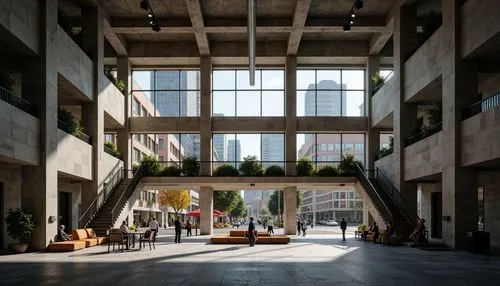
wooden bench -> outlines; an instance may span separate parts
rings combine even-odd
[[[211,243],[216,244],[248,244],[249,240],[246,235],[248,231],[240,230],[236,231],[232,231],[228,234],[221,234],[215,235],[210,238]],[[256,237],[256,244],[288,244],[290,241],[290,237],[283,235],[274,235],[272,236],[268,233],[255,231]]]

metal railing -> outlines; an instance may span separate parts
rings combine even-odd
[[[390,155],[393,153],[393,147],[389,147],[391,148],[387,148],[379,150],[375,155],[375,160],[378,160]]]
[[[416,227],[416,221],[420,218],[417,214],[409,211],[408,207],[409,205],[407,201],[402,197],[400,192],[394,187],[390,181],[385,175],[382,170],[381,171],[377,166],[376,171],[376,176],[375,178],[379,184],[383,189],[390,197],[396,206],[403,215],[408,222],[412,227]]]
[[[388,221],[393,221],[393,215],[391,211],[385,203],[384,201],[378,193],[374,185],[371,183],[370,178],[373,178],[375,171],[373,170],[363,170],[361,166],[357,164],[356,174],[358,179],[371,199],[375,206],[387,222]]]
[[[393,71],[391,71],[385,78],[384,76],[383,82],[379,84],[372,89],[371,95],[374,96],[377,92],[379,90],[383,87],[388,80],[388,79],[393,73]]]
[[[442,122],[437,123],[437,124],[426,127],[420,132],[412,136],[405,140],[405,147],[407,147],[430,136],[439,132],[442,131]]]
[[[25,100],[20,97],[16,96],[15,94],[0,86],[0,100],[4,101],[15,107],[20,109],[36,117],[38,117],[37,107],[31,104]]]
[[[92,221],[97,213],[106,202],[110,196],[114,188],[120,183],[124,176],[123,168],[121,167],[116,170],[116,168],[110,173],[104,181],[103,185],[104,185],[103,189],[79,218],[79,227],[83,228],[88,226]]]
[[[241,165],[249,162],[243,161],[196,161],[200,164],[200,168],[205,165],[209,165],[212,170],[212,175],[208,176],[214,176],[213,172],[219,167],[223,165],[229,165],[235,168],[238,172],[240,176],[247,176],[239,171]],[[267,168],[271,166],[278,166],[282,168],[285,173],[286,167],[292,165],[295,169],[299,161],[255,161],[255,163],[259,164],[262,168],[263,173],[256,176],[263,176]],[[179,168],[180,174],[175,175],[173,170],[170,170],[174,173],[170,174],[165,173],[164,175],[169,176],[186,176],[183,170],[183,161],[159,161],[160,168],[164,170],[168,167],[174,167]],[[311,161],[312,166],[314,170],[318,170],[326,166],[339,167],[342,161]],[[145,168],[143,174],[145,176],[160,176],[163,174],[151,174],[148,168]],[[196,176],[204,176],[198,173]]]
[[[72,134],[72,133],[66,123],[60,120],[58,120],[58,128],[71,135],[85,142],[86,143],[91,144],[91,137],[82,132],[78,132],[78,134],[76,135]]]
[[[141,165],[134,174],[131,180],[128,184],[124,191],[119,198],[111,211],[111,222],[112,226],[115,223],[119,216],[125,204],[129,199],[135,190],[142,176],[142,171],[143,167]]]
[[[116,154],[118,153],[114,150],[110,148],[105,145],[104,146],[104,152],[105,152],[110,155],[121,160],[122,160],[122,158],[121,154]]]
[[[487,111],[496,107],[500,105],[500,92],[497,93],[481,101],[477,102],[466,108],[462,111],[462,120],[464,120],[476,115]]]

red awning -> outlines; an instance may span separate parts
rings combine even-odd
[[[188,213],[188,216],[195,217],[200,217],[200,209],[198,209],[193,211],[192,211]],[[221,216],[222,214],[221,212],[217,210],[213,210],[213,216]]]

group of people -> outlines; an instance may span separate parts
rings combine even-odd
[[[426,228],[425,223],[425,219],[421,219],[419,218],[417,222],[417,226],[409,237],[412,242],[413,242],[413,246],[417,244],[425,235]],[[368,234],[372,233],[373,237],[373,243],[377,243],[377,241],[381,234],[378,226],[375,221],[372,226],[367,230],[363,231],[361,238],[366,241]],[[394,225],[390,222],[386,222],[386,231],[385,236],[390,237],[396,235],[396,230]]]
[[[267,227],[267,233],[272,234],[270,233],[274,234],[274,224],[272,219],[270,217],[268,220],[264,220],[263,222],[263,226],[265,230]]]
[[[306,235],[306,233],[308,222],[302,219],[298,219],[297,222],[297,235],[300,236],[302,232],[302,236],[305,237]],[[310,222],[309,223],[312,227],[312,222]]]

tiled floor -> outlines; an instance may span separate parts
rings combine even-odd
[[[500,257],[475,255],[464,252],[444,251],[427,251],[405,247],[387,247],[354,240],[351,234],[346,242],[342,242],[338,234],[313,234],[306,237],[293,237],[290,245],[257,245],[251,248],[246,245],[208,245],[208,237],[183,238],[182,244],[174,244],[171,234],[162,234],[158,240],[156,250],[133,250],[121,253],[116,251],[108,254],[106,246],[99,246],[72,253],[34,253],[0,256],[0,285],[178,285],[383,285],[417,285],[421,286],[440,285],[500,285]]]

